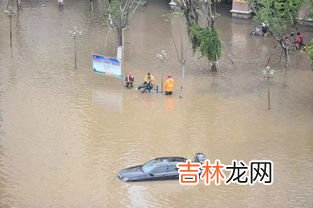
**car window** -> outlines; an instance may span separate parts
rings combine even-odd
[[[176,166],[176,164],[170,164],[172,165],[168,165],[167,168],[167,172],[178,172],[178,170]]]
[[[158,173],[162,173],[166,172],[167,166],[168,165],[165,164],[161,165],[153,169],[152,172],[157,174]]]
[[[156,162],[154,161],[150,161],[152,162],[149,162],[145,164],[142,166],[142,170],[147,173],[153,171],[151,170],[155,169],[156,165]]]

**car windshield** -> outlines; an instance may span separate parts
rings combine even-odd
[[[154,169],[155,168],[158,161],[154,160],[150,161],[146,163],[142,166],[142,170],[147,173]]]

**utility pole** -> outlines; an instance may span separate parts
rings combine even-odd
[[[90,0],[90,8],[92,12],[94,11],[94,7],[93,0]]]
[[[264,68],[263,73],[264,77],[267,79],[267,83],[268,99],[268,109],[269,111],[271,107],[271,103],[270,88],[270,79],[273,78],[274,72],[274,70],[270,68],[271,67],[267,65],[265,69]]]
[[[11,6],[10,7],[9,5],[7,10],[5,10],[5,12],[9,18],[10,24],[9,28],[10,27],[9,31],[10,37],[10,48],[12,51],[12,18],[14,14],[14,13]]]
[[[78,27],[74,27],[74,31],[69,31],[70,36],[72,36],[74,40],[74,65],[76,70],[77,66],[77,49],[75,48],[77,48],[76,44],[77,46],[77,36],[83,35],[81,34],[83,33],[76,28]]]
[[[168,58],[167,54],[165,50],[161,50],[161,52],[159,53],[157,53],[156,57],[162,61],[167,60],[168,60]],[[164,73],[164,69],[162,69],[161,85],[161,93],[163,93],[163,81]]]
[[[175,47],[177,57],[179,62],[181,66],[182,74],[182,78],[179,95],[179,98],[182,98],[183,90],[184,86],[185,74],[185,65],[187,61],[186,53],[183,42],[182,33],[182,18],[180,17],[179,16],[180,20],[180,46],[181,52],[180,50],[180,55],[173,36],[171,32],[171,38]],[[177,3],[172,0],[169,4],[172,10],[176,10],[180,11],[180,9],[177,4]]]

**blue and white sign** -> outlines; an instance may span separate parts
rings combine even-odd
[[[120,60],[115,58],[98,55],[93,54],[92,56],[93,70],[94,72],[107,75],[112,76],[119,78],[122,78],[121,66],[121,62]]]

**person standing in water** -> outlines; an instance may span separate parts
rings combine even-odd
[[[63,0],[58,0],[58,2],[59,10],[63,10],[64,2]]]
[[[164,84],[165,94],[166,95],[172,95],[174,87],[175,82],[173,81],[175,80],[173,80],[171,75],[168,75],[168,77]]]

